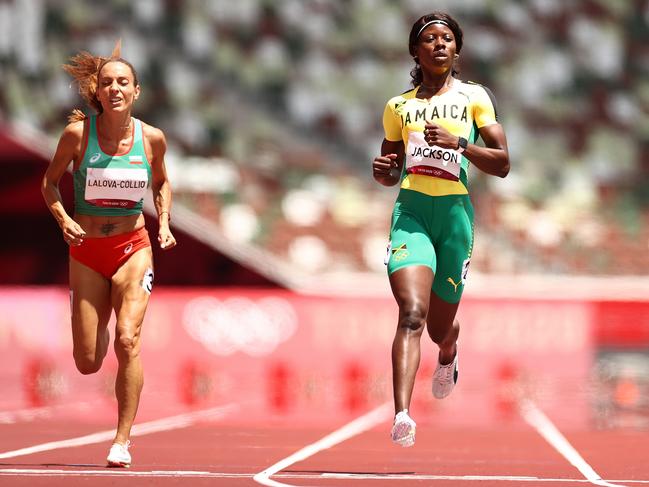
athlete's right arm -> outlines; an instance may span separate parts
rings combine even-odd
[[[374,158],[372,166],[373,170],[373,176],[376,181],[385,186],[392,186],[396,184],[400,181],[403,164],[403,156],[405,149],[403,141],[390,141],[384,138],[381,148],[381,155]]]
[[[80,245],[85,232],[68,214],[65,210],[58,186],[60,180],[70,163],[79,157],[83,138],[83,121],[68,124],[61,136],[55,154],[44,175],[41,186],[41,191],[48,208],[58,223],[63,233],[64,240],[71,245]]]

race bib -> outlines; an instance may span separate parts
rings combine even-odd
[[[88,168],[87,172],[85,192],[85,200],[90,203],[96,206],[109,207],[132,208],[145,196],[148,183],[148,174],[146,169],[104,168]]]
[[[147,294],[151,294],[153,285],[154,273],[152,268],[147,268],[141,282],[141,286],[145,291]]]
[[[389,241],[387,245],[386,252],[383,263],[385,264],[383,265],[388,265],[389,263],[390,256],[391,250],[391,241]]]
[[[409,132],[406,159],[406,169],[409,174],[420,174],[432,176],[455,181],[459,180],[462,155],[456,150],[443,148],[436,146],[429,146],[425,140],[423,132],[413,132]]]

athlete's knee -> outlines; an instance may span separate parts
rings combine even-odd
[[[139,353],[139,337],[133,333],[124,332],[117,335],[115,341],[115,349],[118,359],[124,358],[128,359],[136,357]]]
[[[414,303],[402,305],[400,312],[398,327],[412,333],[421,334],[425,328],[426,322],[427,309],[425,305]]]
[[[103,359],[98,359],[97,357],[84,354],[78,354],[74,353],[74,359],[76,367],[80,373],[84,375],[88,375],[96,373],[100,370],[102,365]]]

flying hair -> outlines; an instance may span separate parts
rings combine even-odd
[[[120,62],[130,67],[134,77],[134,82],[137,87],[138,83],[137,75],[132,65],[121,57],[121,39],[118,39],[109,57],[96,56],[86,51],[82,51],[76,55],[70,58],[69,63],[61,67],[73,78],[73,82],[77,82],[78,91],[84,102],[98,114],[102,113],[103,109],[96,95],[98,83],[98,75],[103,67],[109,62]],[[86,116],[80,109],[75,108],[68,117],[68,123],[84,120]]]
[[[122,58],[121,57],[121,49],[122,45],[121,38],[117,40],[115,45],[111,54],[111,58],[116,59]]]

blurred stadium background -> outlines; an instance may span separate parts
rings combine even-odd
[[[466,340],[467,348],[485,353],[482,372],[506,382],[525,375],[562,373],[538,366],[557,357],[580,360],[566,392],[586,377],[603,377],[597,399],[586,403],[599,424],[610,425],[611,411],[624,411],[626,424],[645,427],[649,422],[649,184],[649,3],[645,0],[400,0],[188,0],[88,1],[0,0],[0,211],[4,228],[0,256],[0,281],[4,315],[0,318],[0,343],[6,360],[25,365],[3,367],[3,388],[16,392],[3,405],[61,399],[60,371],[70,369],[66,307],[67,249],[39,193],[39,182],[71,109],[82,103],[60,66],[81,49],[108,56],[117,38],[123,39],[123,56],[136,66],[143,90],[133,115],[164,130],[169,144],[167,164],[174,193],[173,226],[180,246],[166,255],[156,251],[156,282],[167,301],[153,299],[151,315],[165,324],[166,335],[149,338],[163,363],[176,333],[190,344],[201,325],[224,328],[203,341],[202,362],[179,360],[173,374],[184,377],[182,399],[190,405],[211,391],[226,395],[238,380],[209,375],[217,368],[224,375],[231,357],[245,357],[267,381],[266,400],[280,409],[292,401],[291,374],[314,365],[304,345],[340,354],[340,368],[333,362],[319,372],[345,380],[343,399],[351,411],[388,394],[386,361],[396,314],[382,264],[395,191],[373,183],[369,166],[383,139],[381,116],[386,99],[409,88],[408,32],[415,19],[433,9],[448,9],[460,22],[466,39],[460,60],[461,78],[486,84],[495,93],[510,146],[512,171],[505,180],[485,176],[474,168],[469,176],[476,215],[476,241],[464,308],[483,333]],[[218,345],[251,302],[256,303],[244,347]],[[299,381],[302,392],[316,404],[314,386],[321,376],[305,374]],[[264,335],[261,317],[274,331],[269,348],[248,348]],[[487,351],[503,343],[505,359],[497,364]],[[383,311],[380,326],[366,316],[368,308]],[[71,209],[71,181],[62,181],[63,196]],[[149,204],[149,231],[156,228]],[[371,300],[353,301],[361,293]],[[24,387],[38,392],[24,396]]]

